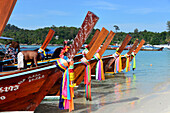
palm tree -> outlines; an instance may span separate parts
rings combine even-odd
[[[112,26],[115,27],[116,32],[117,34],[117,30],[120,30],[118,26],[116,25]]]

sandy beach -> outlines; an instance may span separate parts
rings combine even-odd
[[[123,74],[119,74],[115,76],[113,75],[107,75],[105,81],[97,81],[93,80],[92,83],[92,101],[87,101],[84,97],[84,85],[82,84],[76,89],[74,102],[75,108],[74,113],[82,113],[89,112],[100,113],[104,112],[115,113],[170,113],[170,79],[169,79],[165,82],[160,83],[155,86],[151,92],[152,93],[147,93],[142,91],[138,88],[138,84],[134,75],[130,77],[127,77]],[[52,113],[65,112],[67,112],[67,110],[59,110],[58,105],[58,101],[52,100],[54,101],[43,101],[40,105],[36,110],[35,113],[45,113],[49,111]]]

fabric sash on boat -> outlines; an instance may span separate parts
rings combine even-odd
[[[82,63],[86,66],[85,71],[84,81],[85,87],[85,94],[86,100],[91,100],[89,101],[93,100],[91,98],[91,68],[90,64],[86,58],[84,56],[81,60]]]
[[[43,60],[45,58],[46,54],[44,49],[40,48],[39,47],[38,54],[39,52]]]
[[[85,56],[89,51],[86,47],[82,52],[83,56]]]
[[[136,69],[136,61],[135,56],[135,52],[132,52],[133,60],[133,70]]]
[[[45,50],[41,48],[39,48],[38,52],[41,53],[42,53],[46,56]]]
[[[62,77],[60,89],[60,93],[59,108],[62,109],[69,109],[69,111],[75,110],[74,109],[74,105],[73,101],[74,93],[73,87],[76,85],[73,85],[72,81],[74,80],[74,75],[73,71],[74,73],[73,68],[74,68],[73,64],[75,63],[71,63],[70,66],[67,61],[66,62],[66,57],[64,57],[65,59],[61,58],[56,60],[58,61],[55,62],[57,67],[64,72]]]
[[[115,59],[114,69],[114,73],[117,73],[122,71],[122,62],[120,53],[117,52],[113,54],[113,56],[116,60]]]
[[[63,58],[64,56],[64,52],[65,54],[68,50],[69,46],[65,46],[61,51],[59,56],[61,57],[59,58]]]
[[[96,80],[105,80],[105,78],[103,68],[103,62],[101,58],[99,53],[96,53],[94,56],[95,59],[98,60],[96,67]]]
[[[130,70],[130,59],[129,55],[125,54],[124,56],[126,57],[126,63],[125,72],[131,71]]]

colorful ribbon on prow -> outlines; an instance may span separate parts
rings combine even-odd
[[[74,110],[74,102],[73,104],[74,91],[73,86],[74,88],[75,84],[73,84],[74,78],[74,69],[73,71],[74,65],[73,67],[74,62],[71,61],[68,65],[68,62],[65,60],[67,59],[59,58],[61,59],[57,59],[56,64],[57,68],[58,68],[64,72],[62,77],[60,89],[60,93],[59,108],[62,109],[69,109],[69,112],[73,110]]]
[[[65,53],[68,51],[69,47],[70,46],[65,46],[61,51],[60,56],[59,54],[60,58],[63,58]]]
[[[137,69],[136,68],[136,61],[135,56],[135,52],[132,52],[133,60],[133,70]]]
[[[90,64],[86,58],[84,56],[81,60],[82,63],[86,66],[85,71],[84,81],[85,87],[85,94],[86,100],[91,100],[89,101],[93,100],[91,98],[91,68]]]
[[[130,59],[129,55],[125,54],[124,56],[126,57],[126,63],[125,72],[131,71],[130,70]]]
[[[39,52],[43,60],[45,58],[46,54],[44,49],[40,48],[39,47],[38,54]]]
[[[114,69],[114,73],[117,73],[122,71],[122,62],[120,53],[117,52],[113,54],[113,57],[116,59],[115,62],[114,66],[115,64],[114,68],[115,67]]]
[[[96,67],[96,80],[105,80],[105,78],[103,68],[103,62],[101,58],[99,53],[96,53],[94,56],[95,59],[98,60]]]

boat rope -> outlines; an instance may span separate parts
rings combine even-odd
[[[98,60],[96,67],[96,80],[105,80],[104,72],[103,67],[103,62],[101,58],[99,53],[96,53],[94,56],[95,59]]]
[[[86,66],[85,71],[84,81],[85,87],[85,94],[86,100],[91,100],[89,101],[93,100],[91,98],[91,68],[90,64],[86,58],[84,56],[81,60],[82,63]]]
[[[132,51],[133,61],[133,70],[137,69],[136,68],[136,61],[135,56],[136,56],[134,51],[133,53]]]
[[[74,93],[73,86],[74,88],[75,84],[73,84],[74,78],[74,69],[73,71],[74,65],[73,67],[74,62],[70,62],[69,65],[66,58],[68,57],[65,56],[63,60],[63,58],[57,59],[56,63],[55,61],[57,68],[58,68],[62,71],[64,72],[62,76],[61,84],[60,89],[60,93],[59,108],[62,109],[69,109],[69,111],[75,110],[74,109],[74,105],[73,101]]]

